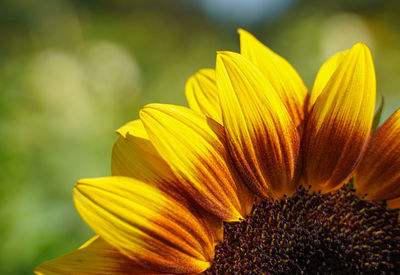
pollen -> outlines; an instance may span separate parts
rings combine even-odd
[[[394,274],[400,270],[400,225],[398,221],[398,212],[387,209],[385,202],[367,202],[357,197],[350,185],[346,185],[336,193],[326,194],[312,193],[307,189],[300,187],[294,197],[276,201],[268,199],[256,202],[250,215],[237,223],[224,223],[224,241],[216,247],[215,258],[212,266],[205,274],[351,274]]]

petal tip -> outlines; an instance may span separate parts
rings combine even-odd
[[[105,183],[112,177],[98,177],[96,178],[85,178],[77,180],[73,188],[73,192],[76,196],[79,192],[79,194],[84,194],[85,187],[95,187],[100,184]],[[114,176],[113,178],[119,179],[117,178],[124,178],[122,177]]]
[[[359,42],[355,44],[354,44],[352,48],[351,47],[350,52],[355,53],[366,53],[370,55],[371,55],[371,52],[368,46],[368,45],[363,42]]]
[[[129,136],[133,136],[144,139],[147,139],[147,135],[140,119],[136,119],[125,124],[118,129],[117,128],[116,133],[120,135],[120,137],[127,139]]]
[[[356,43],[353,47],[353,48],[364,49],[369,49],[369,48],[366,43],[359,41],[361,42]]]
[[[164,108],[169,105],[168,104],[156,103],[151,103],[146,105],[140,110],[139,114],[143,113],[151,109],[159,109]]]
[[[227,57],[232,56],[239,55],[241,54],[230,51],[217,51],[217,58],[219,57],[223,58],[221,57]]]
[[[115,129],[115,133],[116,133],[121,136],[121,137],[126,138],[126,134],[127,135],[129,131],[128,132],[124,126],[123,126],[121,127],[116,130]]]
[[[244,57],[240,54],[235,52],[229,51],[221,51],[217,52],[217,60],[216,71],[218,71],[219,64],[223,65],[223,67],[225,67],[229,64],[232,64],[232,62],[236,62],[234,60],[239,58],[243,58]],[[217,82],[218,84],[218,81]]]
[[[152,103],[144,106],[139,112],[139,116],[142,121],[146,124],[145,122],[147,117],[148,117],[149,113],[153,111],[151,110],[158,109],[159,105],[161,105],[162,104]]]
[[[237,31],[238,34],[240,35],[244,34],[248,34],[250,33],[242,28],[238,28]]]
[[[82,185],[86,184],[87,182],[86,180],[88,179],[79,179],[79,180],[75,182],[75,184],[73,188],[73,194],[76,195],[79,193],[81,193],[81,189]]]
[[[217,61],[220,60],[225,56],[226,56],[226,52],[224,51],[217,51]]]

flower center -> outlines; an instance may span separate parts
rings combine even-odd
[[[274,274],[278,273],[313,274],[321,273],[348,274],[390,272],[400,271],[400,225],[398,221],[398,212],[387,209],[385,203],[369,202],[359,199],[355,194],[353,189],[346,185],[336,193],[323,195],[319,194],[311,194],[301,186],[293,198],[285,198],[280,201],[264,200],[256,203],[250,215],[240,222],[224,224],[224,241],[216,246],[215,258],[212,266],[205,274]]]

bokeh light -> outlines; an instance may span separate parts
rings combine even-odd
[[[202,0],[198,2],[210,17],[218,21],[224,21],[244,25],[249,25],[258,23],[264,21],[269,21],[278,17],[292,6],[297,1],[293,0]]]

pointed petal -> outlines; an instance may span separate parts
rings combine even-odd
[[[161,157],[151,143],[141,121],[139,119],[128,123],[116,131],[121,135],[113,147],[111,165],[112,175],[117,176],[127,176],[154,183],[161,185],[166,185],[170,186],[177,181],[171,170],[165,161]]]
[[[320,95],[340,63],[343,58],[343,57],[347,51],[343,51],[337,53],[327,60],[321,67],[317,75],[311,92],[310,99],[308,105],[308,111],[312,111],[311,110],[315,103],[317,99]]]
[[[370,51],[366,45],[359,43],[347,52],[315,103],[308,119],[303,145],[304,155],[304,182],[312,187],[312,191],[321,190],[325,193],[339,188],[350,176],[358,163],[370,136],[375,104],[376,84],[374,67]]]
[[[153,186],[143,182],[127,177],[108,177],[93,179],[85,179],[78,181],[74,189],[74,200],[77,210],[85,221],[106,241],[111,244],[129,258],[136,259],[145,266],[159,272],[182,273],[192,273],[205,271],[211,264],[214,251],[214,242],[211,231],[202,216],[194,209],[190,207],[182,197],[171,197]]]
[[[300,125],[304,117],[304,103],[308,93],[303,81],[299,75],[289,62],[271,50],[254,37],[253,35],[242,29],[239,29],[240,39],[241,54],[257,66],[266,78],[271,84],[280,97],[290,114],[296,126]],[[270,92],[266,91],[268,96]]]
[[[230,52],[220,52],[217,57],[217,84],[220,95],[220,100],[224,124],[231,155],[241,175],[252,190],[263,197],[272,196],[279,198],[286,194],[292,194],[296,188],[294,181],[297,160],[299,149],[299,137],[295,126],[286,108],[270,83],[253,64],[241,55]]]
[[[169,165],[187,193],[200,205],[211,213],[225,220],[237,220],[243,216],[240,214],[241,208],[235,181],[231,174],[229,167],[229,157],[226,150],[224,130],[222,126],[213,120],[185,107],[170,105],[152,104],[147,106],[139,113],[153,144],[160,154]]]
[[[362,195],[368,193],[366,199],[373,200],[391,200],[400,197],[400,108],[376,131],[369,144],[365,154],[356,172],[354,184],[358,194]]]
[[[140,120],[141,119],[136,119],[138,120],[134,120],[127,123],[115,131],[119,134],[119,135],[125,138],[126,138],[128,134],[145,140],[148,140],[148,136],[143,124]]]
[[[202,69],[188,79],[185,88],[185,92],[188,103],[190,108],[203,114],[213,119],[222,125],[222,120],[218,94],[215,79],[215,69]]]
[[[93,274],[106,275],[115,275],[119,274],[123,275],[134,274],[151,274],[152,272],[143,268],[135,261],[123,255],[115,248],[106,243],[103,239],[96,236],[90,240],[77,250],[69,253],[57,258],[44,263],[34,270],[35,275],[68,275],[72,274],[81,275],[89,275]]]

